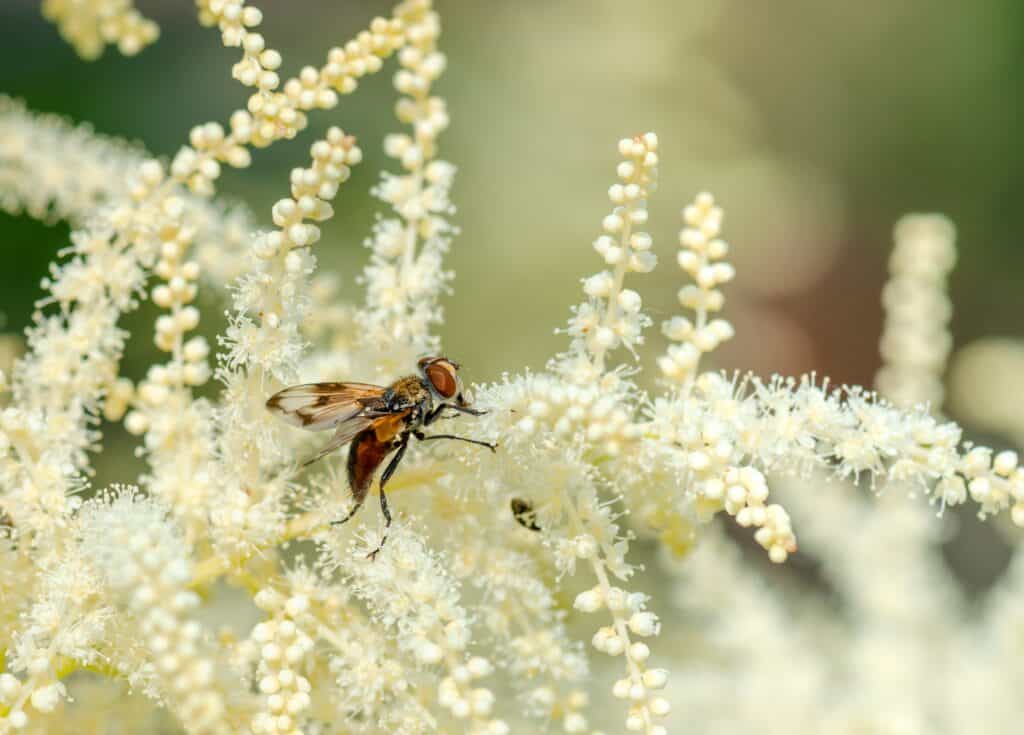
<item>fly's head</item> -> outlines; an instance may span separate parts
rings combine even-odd
[[[417,364],[422,377],[439,403],[464,407],[471,406],[465,394],[461,380],[458,374],[459,364],[445,357],[432,356],[421,358]]]

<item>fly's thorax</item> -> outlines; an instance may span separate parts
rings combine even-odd
[[[413,375],[401,378],[391,385],[384,394],[385,403],[390,411],[400,411],[415,406],[419,406],[428,411],[433,403],[431,391],[421,378]]]

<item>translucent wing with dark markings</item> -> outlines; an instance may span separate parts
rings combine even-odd
[[[304,467],[319,460],[350,442],[362,431],[372,426],[374,419],[360,416],[356,416],[339,425],[333,437],[316,455],[302,463]]]
[[[338,427],[339,434],[348,433],[349,427],[339,426],[344,423],[363,424],[361,419],[380,415],[384,408],[383,397],[386,388],[370,384],[349,382],[345,383],[317,383],[292,386],[273,395],[266,403],[268,409],[292,425],[311,431],[319,431]],[[368,425],[368,423],[353,431],[349,439]]]
[[[380,446],[392,447],[391,442],[404,426],[404,421],[411,411],[407,410],[396,413],[380,413],[368,408],[366,415],[356,416],[338,425],[335,435],[331,439],[316,455],[302,464],[306,466],[315,462],[354,440],[356,436],[365,430],[372,429],[374,438]]]

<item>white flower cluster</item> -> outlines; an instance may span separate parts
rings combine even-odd
[[[330,630],[326,624],[321,624],[319,634],[327,642],[329,667],[336,686],[336,701],[332,705],[351,731],[372,733],[381,732],[401,732],[417,735],[438,731],[438,719],[431,707],[437,691],[427,691],[431,684],[428,679],[418,684],[417,666],[405,660],[394,639],[388,631],[362,615],[353,613],[347,597],[335,596],[328,608],[338,622]]]
[[[376,547],[376,536],[371,536],[368,543],[349,550],[334,550],[335,563],[350,577],[353,592],[365,601],[381,622],[396,629],[400,647],[410,653],[422,667],[443,666],[445,673],[438,683],[437,702],[473,735],[504,735],[510,731],[504,721],[493,717],[494,693],[478,682],[492,673],[493,667],[486,658],[468,654],[471,632],[470,618],[460,604],[457,586],[446,568],[445,559],[430,550],[407,528],[387,546],[388,552],[372,564],[366,564],[367,549]]]
[[[708,538],[683,565],[677,599],[687,617],[711,621],[702,633],[714,641],[721,654],[713,660],[695,656],[678,672],[680,704],[696,719],[715,718],[720,727],[735,730],[761,727],[767,715],[776,723],[801,722],[807,732],[969,732],[977,715],[975,708],[995,681],[1013,680],[1014,674],[999,658],[1016,655],[1015,645],[1004,638],[1008,627],[994,623],[994,616],[1008,613],[1004,602],[1021,579],[1011,571],[979,619],[973,614],[936,550],[945,535],[942,525],[921,512],[909,496],[896,492],[869,498],[851,483],[815,474],[781,479],[776,489],[803,532],[802,551],[812,553],[831,589],[829,604],[820,604],[802,590],[777,590],[761,581],[719,535]],[[883,348],[900,380],[888,381],[907,405],[917,405],[923,417],[927,403],[919,398],[937,383],[944,360],[920,361],[915,347],[930,335],[943,337],[942,310],[905,308],[919,301],[946,304],[942,283],[952,261],[951,240],[946,239],[937,261],[907,262],[908,253],[919,250],[898,241],[893,280],[887,290],[922,298],[885,299],[890,312]],[[1012,708],[996,708],[985,713],[986,726],[995,731],[1012,731]],[[726,713],[711,711],[706,704],[741,689],[750,693]],[[925,226],[920,235],[951,234],[943,219],[908,219]],[[886,484],[921,488],[920,479],[893,473]],[[812,600],[797,606],[802,622],[799,629],[789,624],[795,606],[785,598]],[[997,461],[1005,475],[1013,472],[1016,458],[1010,452]],[[828,708],[807,707],[807,701],[829,700]],[[920,431],[924,452],[931,444],[927,432]],[[779,660],[785,660],[787,677],[778,677]],[[837,605],[845,614],[836,621]],[[926,277],[938,269],[942,277]],[[834,681],[846,682],[839,692]]]
[[[312,165],[305,169],[293,169],[291,177],[292,196],[278,201],[273,208],[273,218],[278,230],[258,235],[251,251],[258,261],[252,272],[241,279],[236,288],[235,305],[237,316],[228,334],[231,350],[226,364],[257,366],[282,380],[295,377],[298,353],[301,348],[300,326],[309,307],[307,279],[316,262],[308,249],[320,239],[320,230],[313,222],[323,221],[334,215],[329,202],[350,175],[350,166],[360,163],[362,155],[353,138],[338,128],[331,128],[325,138],[311,146]]]
[[[562,441],[569,441],[578,435],[607,455],[616,456],[629,444],[640,438],[642,430],[632,419],[631,407],[622,403],[617,395],[606,389],[621,382],[608,375],[599,384],[585,385],[568,382],[550,374],[543,373],[520,376],[503,384],[501,400],[513,412],[516,420],[512,425],[515,434],[528,441],[539,430],[550,431]]]
[[[281,54],[267,45],[263,35],[252,30],[262,22],[262,11],[239,0],[197,0],[200,23],[220,28],[224,46],[243,48],[243,59],[232,68],[233,77],[244,85],[255,89],[244,109],[236,110],[230,117],[230,133],[217,123],[209,123],[193,128],[189,146],[184,146],[175,157],[172,167],[175,176],[185,181],[192,190],[204,194],[212,194],[214,183],[219,176],[221,163],[240,168],[248,167],[251,158],[246,146],[265,147],[279,140],[293,138],[307,126],[306,111],[316,108],[331,109],[338,105],[338,93],[347,94],[356,90],[358,78],[380,70],[382,61],[405,43],[402,21],[398,16],[392,19],[375,18],[370,27],[344,46],[329,50],[327,64],[322,68],[304,67],[298,77],[282,82],[276,71],[283,62]]]
[[[612,269],[602,271],[583,280],[583,290],[589,300],[575,307],[566,331],[572,339],[570,351],[556,360],[552,367],[576,384],[592,384],[604,371],[605,354],[622,345],[631,351],[643,341],[642,330],[650,324],[650,318],[641,311],[642,299],[635,290],[624,288],[623,283],[627,272],[648,273],[656,266],[657,258],[651,250],[653,242],[650,234],[640,229],[648,220],[647,199],[656,186],[658,158],[657,152],[658,140],[654,132],[620,140],[618,149],[623,158],[616,170],[619,181],[609,188],[608,195],[615,208],[602,222],[604,233],[595,240],[594,249]]]
[[[562,620],[562,613],[552,592],[540,578],[542,566],[529,553],[489,544],[485,533],[468,537],[455,558],[454,573],[463,585],[478,589],[481,595],[473,607],[476,616],[490,634],[489,640],[497,651],[493,659],[499,668],[506,670],[514,688],[524,700],[531,716],[540,721],[561,721],[564,731],[572,733],[588,732],[586,693],[578,689],[588,674],[587,662],[579,643],[571,639]],[[485,515],[489,512],[486,502],[467,500],[467,512]]]
[[[642,732],[654,735],[664,735],[667,731],[663,725],[653,724],[654,720],[666,716],[670,710],[669,700],[651,693],[664,688],[667,682],[667,671],[660,669],[649,669],[646,662],[650,656],[650,648],[640,640],[633,641],[630,634],[639,638],[654,636],[661,630],[657,615],[645,610],[645,595],[638,593],[627,593],[621,588],[609,585],[607,579],[599,576],[600,583],[592,589],[579,594],[574,601],[574,608],[583,612],[595,612],[606,607],[613,616],[613,625],[600,628],[591,641],[596,649],[611,656],[624,655],[627,662],[627,676],[616,681],[612,690],[614,697],[630,701],[630,707],[626,722],[626,729],[632,732]],[[585,538],[579,542],[587,543]]]
[[[695,323],[680,315],[662,323],[662,331],[669,340],[677,343],[670,346],[665,355],[659,358],[658,364],[665,378],[673,385],[689,385],[696,376],[702,354],[713,350],[721,343],[733,337],[734,329],[727,320],[719,318],[709,319],[709,315],[721,311],[724,305],[724,296],[718,287],[732,280],[736,274],[734,268],[722,259],[728,254],[728,244],[720,238],[723,211],[715,205],[713,196],[705,192],[698,195],[694,202],[683,210],[684,227],[680,233],[680,249],[677,260],[679,265],[695,282],[680,289],[678,299],[682,306],[695,312]]]
[[[265,708],[254,717],[251,726],[255,735],[299,735],[302,731],[302,723],[311,704],[311,682],[302,672],[306,669],[314,647],[314,640],[305,630],[309,620],[310,601],[306,596],[299,594],[286,598],[270,588],[264,588],[255,595],[254,601],[259,608],[270,615],[269,619],[260,623],[252,630],[251,639],[261,647],[257,673],[259,690],[265,697]]]
[[[158,252],[153,271],[163,282],[151,288],[151,299],[156,306],[171,313],[158,316],[155,326],[154,342],[159,350],[173,354],[170,363],[151,367],[147,378],[139,384],[136,402],[139,407],[126,417],[126,429],[135,434],[147,433],[148,448],[152,451],[173,439],[179,412],[188,410],[188,395],[182,392],[183,386],[200,386],[208,380],[210,372],[206,359],[210,349],[203,337],[194,337],[185,342],[184,334],[197,328],[200,316],[198,308],[191,304],[196,298],[200,266],[196,261],[185,259],[193,244],[195,229],[184,221],[185,202],[181,197],[171,195],[161,200],[160,207],[166,218],[164,226],[156,232]],[[141,196],[148,196],[165,184],[164,171],[156,161],[148,161],[139,169],[142,186]],[[120,403],[129,397],[126,386],[115,394]]]
[[[706,193],[685,209],[678,263],[692,281],[678,295],[689,314],[662,326],[671,343],[657,363],[666,388],[652,394],[633,381],[637,347],[650,320],[625,277],[655,267],[646,209],[659,166],[655,135],[625,138],[597,250],[607,269],[583,280],[585,299],[568,321],[569,347],[541,373],[522,372],[473,390],[486,415],[462,418],[459,433],[498,441],[496,454],[455,442],[412,446],[388,487],[396,520],[387,545],[368,561],[372,501],[350,525],[327,525],[344,498],[344,472],[332,456],[304,470],[304,441],[266,411],[265,401],[283,382],[388,378],[413,370],[419,352],[438,350],[439,301],[451,277],[442,264],[450,239],[452,165],[438,159],[437,143],[449,113],[432,88],[447,64],[437,46],[441,20],[427,0],[409,0],[328,55],[326,65],[281,83],[282,58],[256,29],[263,14],[240,0],[199,0],[200,18],[244,53],[233,74],[253,93],[227,126],[200,124],[171,164],[0,100],[0,207],[48,221],[69,219],[72,245],[51,270],[24,356],[10,373],[0,423],[0,730],[54,732],[107,718],[111,693],[126,683],[140,695],[124,708],[136,732],[153,728],[139,701],[147,696],[186,732],[291,735],[467,732],[478,735],[556,730],[596,735],[595,723],[621,722],[629,732],[664,735],[670,730],[862,733],[966,731],[973,721],[957,685],[984,703],[999,695],[998,726],[1018,724],[1020,560],[975,624],[930,549],[941,539],[928,514],[904,496],[926,495],[942,507],[973,500],[982,516],[1003,511],[1024,526],[1024,473],[1015,454],[964,442],[962,430],[923,406],[945,358],[943,335],[948,316],[940,295],[952,250],[923,250],[953,237],[941,220],[907,220],[898,228],[886,360],[915,392],[911,407],[895,406],[859,388],[834,389],[816,377],[766,379],[701,372],[700,357],[732,336],[720,288],[734,276],[721,235],[722,211]],[[396,116],[409,130],[386,137],[385,151],[401,167],[375,188],[393,211],[373,231],[364,303],[337,303],[337,282],[314,271],[332,201],[362,155],[353,138],[334,127],[310,147],[311,162],[290,172],[290,195],[273,206],[271,231],[256,231],[245,214],[206,203],[223,165],[245,166],[251,149],[298,135],[315,109],[329,109],[395,54]],[[751,533],[774,563],[796,551],[794,526],[807,528],[801,551],[820,559],[847,617],[780,582],[777,589],[714,528],[722,512]],[[89,485],[94,453],[105,449],[100,418],[124,422],[148,464],[139,487],[96,493]],[[151,340],[164,355],[136,384],[121,373],[122,315],[148,295],[159,309]],[[194,333],[202,316],[201,287],[230,301],[229,324],[213,345]],[[670,586],[649,563],[654,547],[688,558]],[[853,480],[887,493],[876,503],[850,485]],[[214,373],[220,391],[196,395]],[[911,349],[920,340],[943,354]]]
[[[919,491],[946,505],[961,505],[969,496],[978,504],[982,516],[1009,509],[1016,524],[1024,523],[1024,473],[1017,467],[1014,453],[996,453],[984,446],[963,446],[961,429],[953,422],[939,422],[923,409],[901,410],[859,389],[832,390],[808,377],[799,380],[775,378],[767,383],[753,378],[738,385],[716,374],[704,373],[695,384],[696,396],[685,401],[656,401],[651,425],[674,444],[687,432],[698,431],[708,419],[734,448],[736,457],[757,465],[762,471],[806,475],[816,467],[844,478],[866,477],[877,488],[893,482]],[[677,470],[686,468],[689,459],[670,453],[664,459],[677,462]],[[698,456],[698,468],[705,458]]]
[[[766,504],[769,494],[767,480],[762,472],[750,463],[759,459],[755,453],[747,452],[742,442],[751,425],[731,422],[713,409],[705,413],[703,401],[734,400],[731,385],[714,374],[705,374],[697,382],[698,399],[675,397],[655,400],[647,435],[650,440],[648,450],[659,455],[651,457],[652,462],[668,464],[691,498],[698,518],[705,521],[722,509],[734,517],[740,526],[756,528],[755,539],[767,550],[772,561],[781,564],[797,547],[787,512],[777,504]],[[755,435],[750,437],[756,441],[769,438]]]
[[[7,654],[9,671],[24,673],[27,678],[23,681],[9,673],[0,674],[0,704],[8,709],[6,720],[0,716],[0,732],[6,732],[6,725],[16,730],[28,725],[31,712],[44,715],[54,712],[67,695],[67,688],[61,680],[61,662],[70,659],[94,664],[101,658],[96,648],[99,642],[110,637],[109,625],[115,613],[98,592],[99,582],[96,572],[77,555],[69,554],[60,559],[54,558],[43,574],[38,595]]]
[[[403,173],[384,172],[373,193],[390,207],[396,216],[379,219],[367,244],[372,253],[361,279],[366,287],[366,304],[359,318],[366,322],[364,346],[375,358],[377,372],[393,376],[419,354],[437,351],[438,344],[430,329],[444,319],[438,300],[452,275],[442,268],[442,258],[455,231],[447,218],[454,210],[449,198],[456,167],[438,158],[437,140],[450,123],[444,100],[432,94],[432,86],[445,70],[446,57],[436,48],[441,29],[439,16],[423,0],[411,0],[396,7],[396,16],[401,18],[408,43],[398,54],[399,70],[392,79],[395,90],[401,95],[395,109],[398,120],[412,128],[409,133],[389,134],[384,141],[385,154],[399,163]]]
[[[952,315],[952,305],[946,293],[946,281],[956,259],[955,228],[944,215],[905,215],[895,226],[895,245],[890,260],[890,279],[883,290],[882,299],[886,312],[886,322],[880,345],[884,365],[877,375],[876,386],[881,393],[901,407],[928,403],[937,411],[943,400],[942,372],[952,347],[952,338],[946,327]]]
[[[121,141],[96,135],[88,126],[75,127],[56,116],[31,114],[19,101],[0,95],[0,209],[15,215],[24,213],[39,221],[50,222],[64,219],[80,225],[87,215],[92,216],[101,204],[124,198],[128,189],[128,181],[123,172],[136,169],[145,159],[144,152]]]
[[[122,618],[119,624],[136,626],[141,644],[153,654],[153,675],[160,683],[161,696],[172,702],[188,732],[194,735],[218,735],[235,731],[227,719],[227,710],[223,694],[215,684],[215,659],[207,653],[202,626],[192,615],[199,602],[198,594],[188,588],[192,574],[187,548],[173,526],[166,521],[166,510],[155,503],[138,497],[132,489],[125,489],[109,497],[101,497],[86,504],[78,518],[81,552],[94,565],[116,597]]]
[[[162,232],[176,232],[183,219],[194,214],[187,206],[164,206],[174,198],[149,175],[153,167],[143,164],[140,175],[131,175],[127,197],[99,211],[86,228],[72,233],[71,259],[51,269],[51,276],[44,283],[51,295],[39,305],[57,304],[60,310],[54,313],[37,312],[28,334],[29,352],[16,366],[11,379],[18,406],[6,411],[8,443],[20,436],[18,460],[4,461],[4,473],[14,481],[12,488],[29,498],[44,490],[53,498],[43,506],[33,499],[21,506],[21,523],[37,529],[62,522],[59,516],[71,509],[66,503],[67,492],[81,486],[81,476],[89,468],[86,452],[99,437],[93,428],[94,418],[103,409],[105,394],[111,393],[123,408],[127,385],[118,379],[118,363],[126,335],[116,325],[121,314],[135,307],[148,273],[163,245]],[[59,433],[63,440],[45,448],[30,449],[32,443],[42,439],[24,432],[31,425],[49,426],[51,442]],[[33,465],[48,465],[48,482],[41,484],[42,471]]]
[[[57,25],[61,36],[72,45],[80,56],[88,60],[97,59],[108,45],[116,45],[120,53],[130,57],[158,39],[159,29],[155,22],[142,16],[134,6],[133,0],[43,0],[41,8],[44,16]]]
[[[145,163],[151,177],[155,174],[154,164],[142,150],[123,141],[98,135],[87,125],[74,126],[58,116],[29,113],[20,102],[0,95],[0,208],[12,214],[25,214],[48,223],[63,219],[76,226],[85,225],[108,210],[103,206],[130,199]],[[240,254],[253,227],[249,213],[236,205],[231,210],[179,191],[175,196],[185,205],[184,221],[191,230],[194,259],[199,262],[201,278],[221,286],[238,275]]]

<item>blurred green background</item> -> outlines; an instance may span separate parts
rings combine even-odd
[[[495,379],[502,370],[541,365],[564,341],[551,333],[580,297],[577,279],[600,268],[590,246],[606,210],[619,136],[655,129],[662,142],[661,186],[652,203],[651,227],[662,263],[655,273],[632,280],[657,320],[677,312],[674,293],[682,278],[673,261],[680,208],[698,189],[711,189],[722,203],[739,276],[727,296],[739,337],[717,357],[722,366],[791,373],[816,369],[839,381],[870,382],[876,365],[882,287],[893,221],[906,211],[944,211],[958,224],[961,259],[953,281],[957,344],[988,334],[1021,335],[1024,265],[1015,205],[1024,187],[1024,150],[1014,133],[1022,111],[1024,5],[1007,0],[968,3],[872,0],[861,2],[702,0],[459,2],[440,0],[450,69],[436,89],[448,99],[453,125],[441,141],[443,154],[461,168],[455,193],[461,230],[449,262],[458,274],[444,329],[445,348],[479,379]],[[141,141],[154,153],[171,156],[195,122],[225,119],[247,96],[229,74],[238,52],[221,47],[218,32],[198,27],[190,0],[144,0],[137,5],[163,28],[160,41],[133,59],[109,50],[98,62],[82,63],[30,0],[0,2],[0,91],[24,98],[30,107],[93,122],[98,131]],[[366,255],[361,245],[378,205],[366,194],[383,162],[379,142],[396,126],[388,73],[370,79],[335,111],[315,114],[305,137],[257,153],[252,169],[224,177],[222,193],[245,200],[265,222],[270,204],[286,192],[287,170],[303,161],[316,131],[335,123],[358,135],[368,158],[342,196],[319,253],[360,299],[354,280]],[[285,58],[285,74],[322,61],[326,48],[342,42],[391,5],[383,1],[265,0],[263,32]],[[0,215],[3,330],[19,331],[25,326],[48,262],[65,242],[67,231]],[[147,339],[129,354],[130,374],[149,362]],[[664,347],[653,329],[649,351]]]

